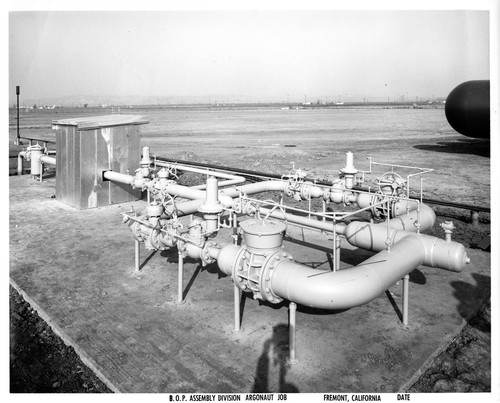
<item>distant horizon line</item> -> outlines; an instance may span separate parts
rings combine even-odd
[[[281,107],[281,109],[294,109],[298,108],[305,109],[310,108],[333,107],[380,106],[417,106],[424,107],[427,105],[444,105],[446,100],[442,98],[435,98],[434,100],[410,101],[365,101],[317,103],[303,103],[291,102],[287,103],[277,102],[238,102],[210,103],[156,104],[113,104],[109,105],[105,104],[61,105],[34,105],[32,106],[20,105],[19,109],[38,110],[71,109],[114,109],[114,108],[127,110],[128,109],[160,109],[183,108],[201,108],[224,107]],[[18,107],[12,104],[8,110],[14,110]]]
[[[320,95],[313,95],[290,93],[283,95],[266,95],[218,94],[190,95],[114,95],[108,94],[100,95],[78,94],[55,96],[30,96],[23,100],[23,89],[21,85],[19,103],[25,106],[44,105],[72,105],[78,104],[107,105],[125,105],[200,104],[210,104],[233,103],[237,104],[258,103],[279,103],[284,104],[352,102],[419,102],[446,99],[447,96],[423,95],[412,94],[408,91],[394,95],[372,95],[343,93],[335,95],[324,94]],[[11,94],[9,105],[17,105],[15,94]]]
[[[111,96],[107,97],[93,96],[83,96],[79,99],[64,99],[72,96],[64,97],[29,99],[24,100],[20,99],[19,106],[25,108],[70,107],[86,107],[119,106],[123,107],[132,106],[163,106],[186,105],[226,105],[230,104],[239,105],[258,105],[262,104],[287,105],[320,105],[363,104],[395,104],[393,103],[406,104],[436,102],[440,102],[446,100],[447,96],[411,97],[404,96],[394,97],[364,97],[361,99],[354,97],[339,98],[335,99],[322,97],[311,97],[310,100],[306,99],[302,100],[284,100],[270,99],[266,97],[262,97],[262,99],[246,99],[227,97],[220,97],[220,100],[216,99],[203,101],[199,98],[209,98],[202,96],[189,96],[183,97],[179,96],[165,97],[160,101],[159,97],[153,97],[145,96],[143,100],[132,99],[128,102],[115,99],[123,96]],[[9,108],[17,107],[17,100],[9,102]],[[129,97],[132,98],[143,98],[141,97]]]

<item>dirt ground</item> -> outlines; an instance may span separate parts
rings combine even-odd
[[[330,121],[325,121],[320,113],[307,121],[319,120],[308,130],[315,131],[315,136],[305,134],[300,115],[287,115],[287,122],[293,133],[288,132],[277,126],[270,114],[260,121],[247,116],[246,130],[238,127],[242,114],[233,114],[221,122],[221,116],[210,116],[216,135],[205,136],[207,118],[185,113],[166,118],[153,115],[142,141],[158,155],[188,160],[201,161],[276,173],[289,171],[292,160],[298,168],[306,168],[311,176],[321,179],[330,179],[344,164],[345,152],[355,150],[360,159],[355,160],[359,169],[366,169],[366,156],[371,155],[378,161],[388,161],[434,168],[425,181],[425,196],[473,204],[489,205],[489,143],[469,139],[456,135],[437,112],[429,113],[418,111],[408,122],[408,116],[384,112],[390,124],[385,125],[375,114],[367,114],[363,126],[352,128],[352,115],[348,114],[336,121],[336,129],[327,131]],[[10,288],[10,386],[13,393],[33,392],[64,393],[105,393],[111,391],[81,361],[73,349],[65,345],[61,340],[14,289]],[[491,390],[491,329],[490,306],[488,302],[446,349],[435,359],[414,385],[410,387],[409,392],[486,392]],[[469,222],[468,212],[440,209],[438,223],[452,217],[456,226],[454,240],[461,242],[467,247],[477,247],[490,233],[490,215],[481,213],[479,227],[472,227]],[[41,114],[30,120],[23,118],[23,131],[51,138],[49,120],[59,117]],[[15,172],[15,159],[10,159],[10,173]],[[340,141],[333,144],[330,137],[333,131]],[[178,134],[165,142],[165,132]],[[14,138],[14,126],[11,118],[10,139]],[[11,147],[10,154],[16,155],[20,147]],[[442,237],[441,229],[436,225],[436,236]],[[265,135],[273,131],[277,134],[270,138]],[[284,118],[279,111],[279,120]]]
[[[10,393],[111,393],[110,389],[82,362],[72,347],[67,346],[63,342],[14,289],[10,287],[10,362]],[[434,359],[431,365],[407,392],[415,393],[462,392],[491,392],[491,308],[489,302],[468,324],[446,349]]]
[[[12,286],[9,290],[10,312],[10,393],[107,393],[111,392],[81,360],[73,348],[68,346],[55,334],[47,323],[40,318],[36,312]]]

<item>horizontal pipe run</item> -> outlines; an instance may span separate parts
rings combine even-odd
[[[222,181],[218,182],[218,187],[221,188],[234,185],[241,183],[242,182],[238,179],[232,179],[234,180],[230,180]],[[202,190],[206,189],[206,184],[202,184],[200,185],[193,186],[190,188],[195,189]]]
[[[212,176],[219,178],[234,180],[238,181],[235,183],[242,183],[246,180],[244,177],[213,170],[196,168],[180,164],[175,164],[160,161],[156,161],[156,165],[161,167],[174,168],[178,170],[202,174]]]
[[[266,181],[274,179],[282,179],[281,175],[274,174],[251,170],[242,169],[231,167],[227,167],[211,164],[192,162],[180,160],[175,160],[164,157],[157,157],[158,160],[176,162],[193,166],[202,167],[207,167],[218,170],[218,169],[244,176],[249,180],[260,181]],[[424,197],[422,200],[423,203],[451,207],[459,209],[491,213],[491,207],[473,205],[433,199]],[[320,185],[328,186],[328,187],[332,186],[332,182],[321,180],[315,180],[315,184]],[[352,190],[369,192],[369,188],[358,186],[354,186]]]
[[[39,159],[39,160],[41,163],[55,166],[56,164],[56,159],[55,157],[51,157],[47,155],[41,155]]]
[[[267,216],[279,219],[288,222],[304,226],[310,228],[318,229],[327,233],[334,233],[334,225],[332,221],[322,221],[306,217],[307,216],[300,216],[288,213],[286,213],[279,209],[271,209],[260,207],[259,212],[261,216]],[[346,227],[345,223],[335,223],[335,233],[342,235]]]
[[[435,219],[435,213],[427,206],[421,205],[420,214],[415,210],[407,214],[394,218],[389,221],[389,228],[396,230],[403,230],[412,232],[416,232],[415,222],[418,216],[422,231],[427,231],[434,225]],[[325,221],[313,219],[304,216],[300,216],[284,212],[279,209],[272,210],[264,207],[259,207],[259,213],[264,216],[269,215],[271,217],[312,228],[324,231],[328,233],[333,233],[334,226],[332,221]],[[335,232],[340,235],[344,235],[349,227],[351,228],[350,237],[358,232],[362,226],[376,226],[378,237],[372,241],[365,241],[365,243],[379,241],[383,242],[384,246],[376,251],[386,248],[385,242],[387,235],[386,223],[374,224],[363,223],[355,221],[347,225],[341,222],[335,224]],[[368,247],[365,249],[374,250]]]
[[[164,210],[166,215],[169,216],[175,213],[179,217],[180,217],[196,213],[201,205],[203,205],[205,201],[202,199],[198,199],[196,200],[191,200],[184,202],[166,205]]]
[[[104,171],[103,174],[103,178],[110,181],[131,185],[132,185],[133,181],[134,181],[134,177],[130,175],[112,171]]]
[[[163,191],[171,195],[181,197],[186,199],[195,200],[199,199],[204,200],[206,199],[206,191],[180,185],[174,184],[170,184],[162,188],[162,192]],[[218,197],[220,202],[226,207],[231,207],[233,204],[233,199],[224,194],[219,193]]]

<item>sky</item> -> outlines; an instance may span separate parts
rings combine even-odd
[[[415,100],[446,96],[457,85],[467,80],[490,79],[489,32],[489,11],[443,11],[280,10],[95,11],[9,11],[9,104],[15,103],[15,86],[20,84],[22,99],[41,100],[76,95],[103,96],[200,97],[207,102],[216,99],[230,101],[288,101],[292,102],[339,101]]]

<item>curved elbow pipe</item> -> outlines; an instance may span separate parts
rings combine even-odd
[[[26,151],[20,151],[18,155],[17,176],[18,175],[22,175],[23,173],[23,158],[27,157],[26,156]]]
[[[247,195],[250,195],[268,191],[283,191],[287,188],[287,183],[283,181],[263,181],[244,185],[237,187],[233,189],[225,189],[222,193],[232,198],[240,196],[240,192]]]
[[[273,271],[271,282],[272,291],[282,298],[310,307],[333,310],[340,309],[346,309],[367,303],[376,298],[391,286],[422,263],[425,257],[425,253],[418,236],[404,238],[392,246],[390,252],[386,250],[382,251],[353,268],[333,272],[315,269],[292,261],[283,261],[277,265]]]
[[[403,239],[410,238],[417,238],[421,244],[420,248],[424,253],[424,257],[422,263],[428,266],[435,267],[457,272],[462,271],[466,264],[469,263],[465,248],[462,244],[441,239],[431,236],[420,234],[416,234],[412,232],[403,230],[391,229],[387,234],[387,228],[379,224],[372,224],[357,222],[353,222],[346,226],[345,236],[350,245],[377,252],[384,250],[387,246],[386,242],[389,240],[391,244],[391,253],[394,245],[399,244]]]

